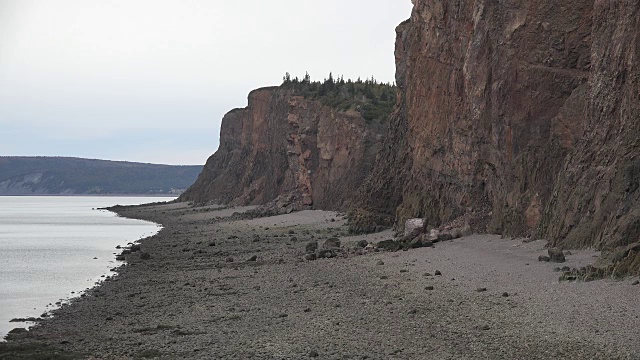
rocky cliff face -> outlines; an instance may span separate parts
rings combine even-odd
[[[241,205],[250,204],[263,204],[278,198],[280,205],[293,209],[312,207],[322,209],[337,209],[343,207],[368,175],[380,143],[380,131],[366,122],[357,111],[342,112],[323,105],[318,101],[306,99],[287,89],[274,87],[255,90],[250,93],[247,108],[233,110],[224,116],[222,123],[219,149],[208,160],[202,173],[194,185],[181,196],[180,200],[197,202],[214,201]]]
[[[414,0],[414,8],[410,19],[397,28],[396,58],[399,99],[384,145],[369,178],[357,197],[353,218],[356,227],[378,222],[401,224],[408,217],[424,217],[431,225],[440,225],[464,216],[477,230],[517,236],[533,234],[546,237],[557,245],[606,247],[640,241],[640,211],[638,199],[639,158],[638,63],[640,59],[639,2],[633,1],[576,0],[566,3],[540,0],[476,1]]]

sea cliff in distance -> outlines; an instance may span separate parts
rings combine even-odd
[[[168,165],[62,157],[22,157],[0,156],[0,195],[127,195],[131,194],[144,195],[177,195],[193,184],[202,169],[202,165]]]

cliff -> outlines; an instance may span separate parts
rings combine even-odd
[[[338,209],[344,206],[362,183],[369,172],[379,147],[382,129],[381,122],[374,119],[365,120],[361,112],[349,108],[340,110],[333,106],[324,105],[322,100],[303,96],[300,91],[293,86],[282,86],[253,90],[249,95],[247,108],[231,110],[224,116],[221,127],[219,148],[208,160],[196,183],[181,196],[180,200],[184,201],[229,203],[238,205],[255,204],[264,204],[277,199],[280,206],[288,210],[307,208]]]
[[[183,191],[194,182],[203,166],[180,166],[151,164],[62,157],[0,157],[0,195],[64,195],[81,194],[106,195],[123,194],[176,195]]]
[[[634,1],[574,0],[569,3],[513,0],[507,2],[473,1],[415,0],[411,18],[396,28],[396,80],[399,90],[397,107],[390,121],[389,130],[370,177],[359,191],[352,214],[353,225],[356,230],[369,230],[374,223],[401,224],[409,217],[423,217],[429,224],[437,226],[459,219],[469,222],[476,231],[547,238],[555,245],[567,247],[594,246],[606,250],[640,241],[640,215],[638,181],[640,177],[638,67],[640,47],[640,3]]]

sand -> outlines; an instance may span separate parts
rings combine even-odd
[[[130,254],[116,276],[56,312],[54,317],[0,348],[0,358],[18,344],[45,344],[41,350],[82,358],[119,359],[139,357],[177,359],[549,359],[640,359],[640,301],[640,286],[632,285],[633,279],[586,282],[558,282],[557,266],[583,266],[593,262],[598,254],[591,251],[572,251],[563,265],[536,261],[538,256],[546,252],[543,241],[525,243],[517,239],[503,239],[494,235],[475,235],[436,244],[433,248],[356,255],[348,251],[338,258],[302,261],[306,242],[338,236],[346,250],[362,239],[375,242],[393,237],[392,231],[348,237],[344,216],[335,212],[307,211],[249,220],[230,220],[233,213],[252,208],[193,208],[185,204],[119,209],[120,215],[159,222],[166,227],[157,235],[142,241],[142,251],[151,255],[149,260],[140,259],[139,253]],[[256,254],[256,262],[246,260]]]

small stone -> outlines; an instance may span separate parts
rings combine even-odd
[[[401,268],[400,273],[406,273],[409,271],[406,269],[402,269]]]
[[[250,257],[247,261],[249,262],[253,262],[257,261],[257,255],[254,255]]]
[[[550,257],[548,256],[541,255],[538,257],[538,261],[543,262],[548,262],[550,261]]]
[[[503,292],[502,295],[502,297],[509,297],[509,293],[507,292]]]
[[[425,289],[426,290],[431,290],[429,291],[434,290],[434,286],[428,285],[430,286],[426,286]]]
[[[210,241],[212,242],[209,242],[208,246],[212,246],[210,247],[216,246],[216,243],[214,241]]]
[[[311,241],[306,244],[305,249],[307,253],[311,253],[316,251],[318,247],[318,242],[316,241]]]
[[[318,352],[317,352],[314,350],[313,350],[309,352],[309,357],[310,357],[314,358],[319,356]]]
[[[636,286],[634,285],[639,285],[640,283],[640,281],[638,280],[634,280],[636,281],[633,281],[631,285]]]
[[[432,274],[427,272],[428,273],[424,273],[423,276],[432,276]]]
[[[311,309],[309,308],[307,308],[303,310],[306,314],[307,313],[311,312]]]
[[[284,318],[288,317],[288,314],[284,313],[282,313],[277,316],[280,318]]]
[[[479,288],[478,289],[477,287],[476,292],[483,292],[487,291],[487,288],[481,287]]]
[[[408,311],[408,314],[413,315],[413,314],[417,314],[417,309],[412,309]]]
[[[376,265],[384,265],[385,264],[382,260],[378,260],[376,263]]]
[[[317,257],[315,253],[309,253],[311,254],[306,254],[304,257],[304,259],[308,261],[312,261],[317,259]]]
[[[319,251],[318,252],[317,257],[320,258],[331,258],[335,257],[335,255],[333,251],[329,249],[324,249]]]
[[[384,280],[389,278],[387,277],[389,276],[383,275],[379,277],[381,278],[380,279]]]
[[[441,276],[443,274],[438,270],[436,270],[434,274],[437,276]]]
[[[369,244],[367,240],[361,240],[357,242],[357,246],[361,248],[365,248]]]
[[[233,262],[234,262],[234,258],[230,256],[226,258],[225,261],[230,263]]]
[[[140,259],[145,260],[147,260],[151,258],[151,255],[149,253],[145,252],[141,252],[140,255]]]

